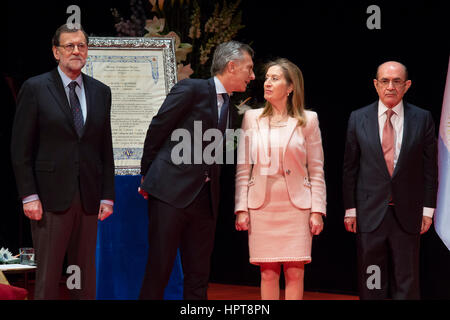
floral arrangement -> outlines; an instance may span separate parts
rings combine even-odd
[[[117,9],[113,8],[112,13],[116,20],[115,26],[118,36],[149,37],[174,37],[178,74],[178,81],[187,78],[194,74],[196,77],[205,78],[210,76],[209,71],[213,49],[220,43],[232,40],[237,34],[245,26],[241,24],[242,20],[242,12],[238,10],[241,0],[231,1],[223,0],[222,5],[206,0],[151,0],[144,2],[140,0],[130,0],[131,17],[125,20],[120,14]]]

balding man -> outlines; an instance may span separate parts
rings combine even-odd
[[[427,232],[431,224],[436,201],[437,183],[436,142],[434,122],[430,112],[419,108],[402,100],[411,85],[406,67],[399,62],[389,61],[379,66],[373,83],[380,99],[365,107],[352,112],[349,120],[347,133],[343,175],[343,192],[346,211],[344,222],[347,231],[357,233],[358,273],[358,286],[361,299],[384,299],[390,297],[394,299],[420,299],[419,278],[419,252],[420,234]]]

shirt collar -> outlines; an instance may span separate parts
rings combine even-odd
[[[220,80],[215,76],[214,77],[214,81],[216,89],[216,91],[217,95],[225,93],[227,93],[227,92]]]
[[[401,117],[403,114],[404,107],[403,105],[403,101],[401,100],[396,106],[392,108],[392,109],[397,116]],[[379,100],[378,105],[378,117],[382,116],[386,111],[388,109],[381,100]]]
[[[68,77],[60,68],[58,65],[57,69],[60,76],[62,80],[64,87],[67,87],[73,80]],[[80,75],[73,81],[76,81],[78,84],[80,88],[82,88],[83,80],[82,82],[82,77],[81,72]]]

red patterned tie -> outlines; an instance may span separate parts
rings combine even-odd
[[[386,121],[383,129],[382,146],[384,156],[386,163],[390,176],[392,176],[394,169],[394,130],[391,122],[391,118],[394,112],[391,108],[386,111],[387,118],[386,116]]]

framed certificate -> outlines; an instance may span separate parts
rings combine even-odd
[[[157,113],[166,96],[172,87],[177,81],[177,69],[175,55],[174,40],[170,38],[122,38],[90,37],[88,57],[83,72],[109,86],[112,92],[111,124],[116,175],[140,175],[140,165],[146,133],[153,116]]]

